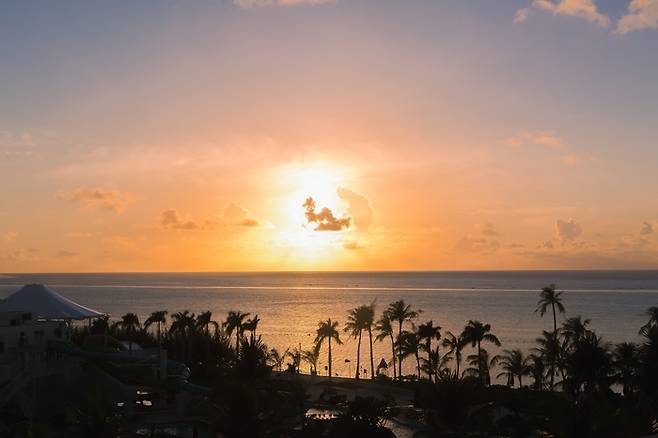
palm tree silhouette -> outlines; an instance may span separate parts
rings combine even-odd
[[[134,334],[136,329],[140,327],[139,319],[137,315],[133,313],[128,313],[122,316],[121,325],[126,331],[128,335],[129,345],[129,352],[132,353],[132,347]]]
[[[615,376],[617,382],[622,385],[623,395],[627,396],[631,395],[634,391],[637,378],[637,371],[640,362],[639,357],[639,349],[636,344],[629,342],[623,342],[616,345],[613,354],[613,365],[616,371]]]
[[[640,328],[639,334],[646,337],[653,327],[658,327],[658,306],[651,306],[645,313],[650,317],[647,323]]]
[[[318,345],[314,345],[312,349],[302,351],[301,359],[308,363],[311,369],[311,374],[316,376],[317,372],[317,368],[319,359],[320,348],[319,350]]]
[[[444,337],[442,343],[443,346],[448,349],[446,355],[454,354],[456,367],[455,376],[458,380],[460,377],[460,367],[462,360],[462,350],[466,344],[461,336],[456,336],[449,331],[448,331]]]
[[[363,321],[364,325],[364,329],[367,330],[369,339],[370,366],[370,372],[371,378],[375,377],[374,361],[373,346],[373,340],[372,331],[374,323],[375,313],[375,302],[373,301],[372,303],[364,308],[363,313],[364,320]]]
[[[559,338],[555,332],[542,331],[542,337],[537,338],[536,341],[538,345],[534,350],[540,355],[544,363],[550,364],[548,372],[549,378],[549,388],[552,392],[555,384],[554,379],[557,370],[556,369],[557,363],[561,361],[562,353],[562,346]]]
[[[378,319],[375,329],[378,333],[376,337],[376,341],[383,342],[386,338],[390,339],[391,345],[392,357],[393,373],[394,380],[397,376],[396,361],[395,343],[394,336],[394,332],[389,315],[385,311],[383,315],[379,320]]]
[[[539,313],[542,318],[550,305],[552,312],[555,338],[557,338],[558,330],[557,325],[556,308],[561,313],[566,312],[561,300],[562,291],[556,292],[556,284],[551,284],[548,286],[544,287],[540,293],[540,297],[535,312]],[[550,364],[551,368],[550,385],[552,391],[554,384],[554,380],[556,363],[557,357],[554,357],[554,359]]]
[[[157,335],[158,345],[161,345],[161,327],[166,325],[166,315],[169,313],[165,310],[158,311],[152,312],[150,316],[144,321],[144,329],[147,330],[153,324],[157,324]]]
[[[248,331],[252,333],[255,337],[260,318],[256,314],[254,317],[246,321],[242,324],[242,331]]]
[[[421,347],[421,340],[417,332],[403,331],[398,340],[398,347],[401,354],[399,359],[401,362],[403,358],[413,355],[416,359],[417,371],[417,375],[419,380],[421,378],[420,369],[420,362],[419,351]]]
[[[281,354],[276,348],[272,348],[268,355],[268,359],[271,364],[281,373],[285,359],[288,355],[289,350],[287,349]]]
[[[508,382],[514,382],[514,379],[518,379],[518,384],[519,388],[523,387],[522,377],[531,373],[531,369],[529,365],[529,358],[524,356],[520,349],[514,349],[512,350],[504,350],[502,354],[494,357],[492,365],[496,366],[497,364],[503,371],[497,375],[497,378],[506,377]]]
[[[562,334],[569,344],[575,343],[579,341],[586,335],[592,332],[587,328],[591,321],[590,319],[583,319],[581,315],[576,315],[578,316],[568,318],[562,325]]]
[[[500,341],[495,335],[491,333],[491,328],[490,324],[484,324],[479,321],[470,320],[464,329],[462,336],[465,343],[470,343],[472,347],[477,346],[478,368],[478,375],[481,384],[484,383],[483,379],[482,352],[481,343],[486,341],[492,343],[497,346],[501,345]]]
[[[431,382],[432,378],[432,374],[431,373],[433,369],[432,356],[432,339],[440,340],[441,336],[440,329],[441,331],[441,327],[437,326],[433,326],[433,321],[431,320],[425,323],[418,326],[418,335],[421,341],[425,342],[424,350],[428,353],[428,377]],[[437,348],[438,351],[438,345]]]
[[[410,305],[405,304],[404,300],[399,300],[390,304],[385,312],[390,320],[398,322],[398,345],[401,345],[400,340],[402,333],[402,327],[404,322],[413,320],[418,316],[418,312],[413,310]],[[398,378],[402,379],[402,352],[398,347]]]
[[[219,329],[219,325],[216,321],[212,320],[212,311],[206,311],[201,313],[197,316],[195,325],[197,329],[203,329],[203,330],[207,336],[209,333],[209,326],[213,326],[215,333]]]
[[[189,337],[192,331],[194,331],[196,326],[194,313],[190,313],[187,309],[182,311],[171,314],[172,322],[168,332],[172,335],[178,335],[179,344],[179,348],[183,355],[183,359],[187,361],[189,350]]]
[[[320,321],[317,328],[315,342],[319,350],[325,338],[328,342],[328,369],[329,377],[332,378],[332,354],[331,343],[332,339],[336,341],[337,344],[342,344],[342,341],[340,340],[339,333],[337,329],[338,325],[338,321],[332,321],[330,318],[325,321]]]
[[[369,329],[372,325],[374,314],[374,307],[363,305],[352,309],[348,312],[347,323],[345,324],[344,331],[356,339],[358,339],[357,345],[356,364],[356,371],[355,378],[359,380],[361,371],[360,366],[360,351],[363,329]]]
[[[239,311],[229,311],[226,319],[223,325],[228,335],[231,336],[235,330],[236,336],[236,357],[239,356],[240,340],[242,336],[242,331],[244,319],[249,316],[249,313],[243,313]]]

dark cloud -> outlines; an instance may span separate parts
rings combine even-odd
[[[201,228],[201,226],[193,221],[189,220],[183,220],[179,214],[176,209],[170,209],[165,211],[161,215],[161,224],[164,228],[178,230],[196,230]]]
[[[362,230],[367,229],[372,222],[373,218],[373,212],[369,201],[366,197],[347,188],[339,187],[336,192],[340,198],[348,202],[348,214],[352,219],[357,229]]]
[[[246,227],[258,227],[263,225],[260,221],[252,217],[250,213],[247,209],[241,207],[235,204],[231,203],[224,207],[222,215],[226,218],[230,225],[234,225]]]
[[[325,207],[318,213],[315,212],[316,204],[312,197],[306,199],[303,205],[308,223],[318,223],[314,230],[317,231],[340,231],[349,227],[351,219],[350,217],[346,217],[338,219],[333,214],[329,208]]]
[[[653,226],[651,223],[644,221],[646,222],[643,222],[640,232],[640,235],[649,235],[653,233],[654,229],[653,230]]]
[[[573,242],[583,233],[583,229],[581,225],[577,223],[572,219],[566,220],[568,221],[558,220],[556,222],[556,233],[559,239],[563,244],[569,242]]]

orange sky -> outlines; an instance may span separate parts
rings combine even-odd
[[[465,269],[629,269],[658,267],[658,203],[656,199],[658,64],[654,57],[658,31],[639,27],[626,9],[542,9],[520,0],[504,7],[485,2],[444,3],[344,2],[226,2],[180,7],[164,2],[158,5],[44,11],[31,6],[6,7],[0,27],[0,55],[4,58],[0,87],[7,92],[0,105],[0,272]],[[317,215],[325,207],[348,227],[307,222],[303,202],[313,196]]]

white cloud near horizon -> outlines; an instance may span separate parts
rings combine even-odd
[[[514,22],[519,23],[525,22],[532,11],[540,11],[549,12],[555,15],[562,15],[580,18],[603,27],[610,26],[610,18],[606,15],[600,12],[594,0],[533,0],[530,6],[516,10]]]
[[[632,0],[628,7],[628,12],[618,20],[616,27],[615,33],[621,35],[631,32],[647,29],[658,29],[658,0]]]

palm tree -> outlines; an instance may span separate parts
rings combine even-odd
[[[535,312],[539,312],[540,316],[544,316],[549,306],[551,307],[552,311],[555,338],[557,338],[558,331],[557,326],[556,307],[560,314],[566,312],[561,300],[562,291],[556,292],[556,284],[551,284],[548,286],[544,287],[540,293],[540,297]],[[555,361],[551,362],[551,381],[550,383],[551,391],[554,386]],[[553,359],[556,360],[557,356]]]
[[[144,329],[147,330],[153,323],[157,324],[157,333],[158,345],[161,345],[161,327],[166,324],[166,315],[169,313],[165,310],[158,311],[152,312],[150,316],[144,321]]]
[[[394,331],[392,327],[391,320],[387,313],[385,311],[383,315],[376,323],[375,330],[379,333],[376,337],[376,341],[383,342],[386,338],[390,339],[391,344],[392,356],[392,360],[394,379],[397,377],[396,362],[395,344],[394,335]]]
[[[532,353],[528,357],[530,373],[534,380],[533,389],[537,391],[541,391],[544,387],[545,363],[543,358],[541,354]]]
[[[405,304],[404,300],[399,300],[390,304],[385,312],[390,320],[398,322],[398,345],[401,345],[400,340],[402,333],[402,326],[405,321],[410,321],[416,318],[419,312],[412,310],[411,306]],[[402,378],[402,351],[398,349],[398,378]]]
[[[586,334],[591,333],[591,331],[587,328],[591,321],[590,319],[583,319],[581,315],[576,315],[578,316],[568,318],[563,324],[562,329],[562,334],[566,339],[569,344],[575,343],[581,340]]]
[[[543,317],[547,311],[548,307],[550,306],[552,310],[554,328],[554,332],[557,333],[557,325],[556,308],[560,313],[564,313],[565,309],[561,299],[562,291],[556,292],[556,284],[551,284],[548,286],[544,287],[540,293],[540,297],[535,312],[537,312]]]
[[[301,359],[308,363],[311,369],[311,375],[317,375],[317,365],[318,365],[320,349],[319,350],[318,345],[314,345],[312,349],[302,351]]]
[[[139,319],[137,315],[133,313],[128,313],[122,316],[121,325],[126,331],[128,335],[129,345],[129,352],[132,353],[133,336],[136,329],[140,327]]]
[[[522,377],[531,373],[531,369],[529,365],[529,358],[524,356],[520,349],[516,349],[512,350],[504,350],[502,355],[495,356],[493,360],[493,366],[498,365],[503,371],[497,375],[497,378],[504,377],[508,378],[508,382],[513,382],[516,377],[520,389],[523,386]]]
[[[203,330],[207,336],[209,333],[209,326],[213,326],[215,333],[219,329],[219,325],[216,321],[212,320],[212,311],[206,311],[199,314],[196,319],[195,327],[198,329],[203,329]]]
[[[279,352],[276,348],[272,348],[269,353],[268,358],[269,362],[281,373],[285,359],[288,355],[289,350],[287,348],[283,353],[283,354]]]
[[[424,349],[428,354],[428,366],[429,370],[433,370],[432,357],[432,339],[440,340],[441,336],[440,329],[441,331],[441,327],[437,326],[433,326],[433,321],[431,320],[427,322],[418,326],[418,335],[421,341],[425,341]],[[432,374],[428,373],[428,376],[431,382],[431,379]]]
[[[637,377],[637,372],[639,365],[639,349],[636,344],[629,342],[624,342],[616,345],[613,354],[613,365],[616,371],[615,375],[616,381],[622,385],[623,395],[627,396],[632,394],[634,390]]]
[[[292,359],[292,363],[287,366],[291,367],[295,373],[299,374],[300,370],[301,360],[302,362],[303,353],[301,349],[301,344],[300,347],[296,347],[291,350],[287,350],[287,355]]]
[[[223,324],[224,328],[230,337],[235,330],[236,336],[236,356],[239,356],[240,340],[242,336],[242,329],[245,318],[249,316],[249,313],[243,313],[239,311],[229,311],[226,320]]]
[[[342,344],[337,328],[338,326],[338,321],[332,321],[330,318],[325,321],[319,321],[316,333],[315,343],[320,350],[322,342],[326,339],[328,342],[328,369],[329,377],[332,378],[332,356],[331,343],[332,339],[336,341],[337,344]]]
[[[646,337],[652,328],[658,326],[658,306],[654,306],[647,309],[646,314],[650,317],[647,323],[640,328],[639,334]]]
[[[371,378],[375,377],[374,361],[372,329],[373,329],[375,314],[375,302],[373,301],[370,305],[366,306],[363,310],[363,319],[364,329],[367,330],[369,339],[370,366],[370,372]]]
[[[562,353],[562,346],[558,337],[555,332],[542,331],[542,337],[536,339],[538,346],[534,349],[540,356],[544,364],[549,364],[548,377],[549,375],[549,388],[552,392],[554,388],[554,379],[556,372],[556,364],[561,361]]]
[[[242,331],[248,331],[255,335],[256,335],[257,327],[260,320],[257,314],[254,317],[246,321],[242,324]]]
[[[470,343],[472,347],[477,346],[478,368],[480,383],[484,383],[482,379],[484,378],[482,363],[482,354],[481,343],[486,341],[498,346],[502,345],[499,340],[495,335],[491,333],[491,328],[490,324],[484,324],[479,321],[470,320],[463,330],[462,336],[465,343]]]
[[[372,317],[374,316],[373,307],[363,305],[352,309],[348,313],[347,322],[344,328],[344,331],[356,339],[358,339],[357,345],[356,364],[356,371],[355,378],[360,379],[360,349],[363,330],[372,325]]]
[[[456,336],[449,331],[448,331],[444,337],[442,343],[442,345],[448,349],[446,355],[454,355],[456,365],[455,376],[458,380],[460,377],[460,367],[462,360],[462,352],[463,348],[466,344],[461,336]]]
[[[417,375],[419,380],[421,378],[420,369],[420,364],[419,351],[422,347],[420,338],[417,332],[411,332],[405,331],[401,333],[398,339],[398,348],[401,353],[400,357],[400,361],[404,358],[413,355],[415,356],[417,368]]]
[[[183,311],[174,313],[171,315],[172,323],[169,329],[170,335],[178,335],[179,339],[180,350],[182,350],[183,358],[187,360],[189,346],[188,343],[189,334],[195,329],[196,322],[194,313],[190,313],[187,309]]]

